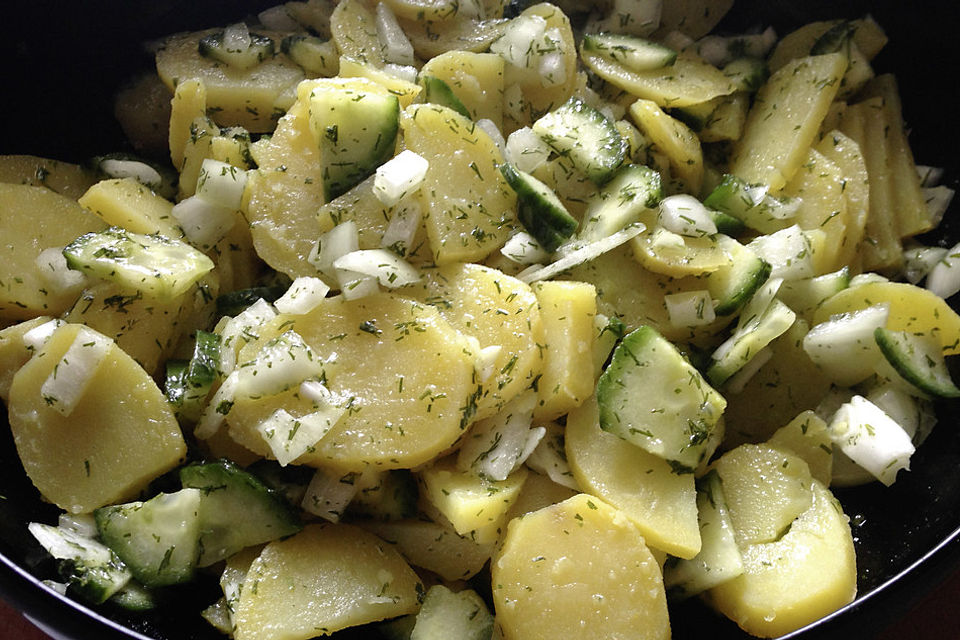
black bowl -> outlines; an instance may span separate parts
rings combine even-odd
[[[96,0],[79,3],[18,1],[5,4],[4,18],[13,21],[0,45],[0,67],[5,95],[0,153],[27,153],[72,161],[127,148],[112,114],[112,96],[127,78],[153,64],[141,43],[168,33],[223,24],[273,3],[260,1],[134,0]],[[957,404],[945,402],[940,408],[940,424],[914,458],[911,472],[902,474],[894,487],[870,486],[836,492],[852,521],[857,552],[860,597],[852,604],[789,637],[804,638],[872,638],[960,566],[960,431],[956,429]],[[874,63],[877,70],[898,75],[906,119],[912,128],[911,141],[918,162],[946,168],[946,183],[956,188],[960,174],[960,131],[951,118],[956,90],[950,78],[960,61],[955,41],[957,22],[952,4],[944,0],[906,5],[896,0],[838,2],[831,0],[740,0],[721,26],[734,31],[756,25],[773,25],[781,35],[809,20],[872,14],[890,35],[890,43]],[[155,612],[139,616],[108,608],[92,609],[56,593],[40,582],[55,577],[53,564],[25,529],[29,521],[55,522],[57,510],[44,502],[24,474],[6,424],[5,410],[0,428],[0,595],[46,626],[70,639],[202,640],[223,638],[198,616],[218,595],[214,579],[176,592]],[[672,611],[674,638],[692,638],[708,633],[717,638],[746,638],[735,626],[693,601]],[[960,221],[954,221],[958,207],[954,205],[941,229],[927,241],[952,245],[960,236]]]

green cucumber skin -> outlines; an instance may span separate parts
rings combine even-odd
[[[447,107],[453,110],[467,118],[472,120],[472,115],[464,104],[456,95],[447,82],[435,76],[426,75],[420,78],[421,83],[425,91],[425,101],[431,103]]]
[[[908,382],[927,394],[944,398],[955,398],[960,397],[960,390],[950,378],[949,372],[945,366],[940,371],[940,363],[924,359],[929,371],[923,371],[911,361],[911,353],[907,352],[910,347],[907,343],[909,339],[898,336],[898,332],[879,327],[873,333],[878,346],[883,355],[898,374]]]
[[[501,172],[507,182],[516,193],[518,198],[518,218],[524,227],[546,251],[553,252],[576,232],[579,223],[566,210],[554,194],[539,192],[536,185],[546,187],[530,175],[520,171],[508,163],[502,163],[500,167]]]
[[[594,184],[602,185],[609,181],[626,159],[629,145],[606,116],[576,97],[572,97],[562,105],[534,122],[532,128],[542,140],[559,154],[568,156],[573,164],[585,174]]]

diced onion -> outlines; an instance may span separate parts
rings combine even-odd
[[[563,433],[562,427],[553,422],[544,427],[545,432],[534,450],[526,460],[527,466],[547,476],[558,484],[565,486],[580,493],[580,488],[568,464],[564,448]]]
[[[931,222],[934,227],[939,225],[954,196],[954,189],[941,185],[922,189],[930,216]]]
[[[479,118],[475,123],[477,128],[485,132],[491,139],[500,151],[501,153],[505,153],[505,147],[506,143],[500,130],[494,122],[487,118]]]
[[[112,158],[100,160],[99,167],[103,173],[112,178],[132,178],[141,184],[155,190],[159,189],[162,185],[163,180],[158,171],[146,163],[134,160],[124,160]]]
[[[749,381],[773,356],[773,350],[768,345],[759,351],[749,360],[724,383],[724,391],[733,394],[738,394],[742,392]]]
[[[82,271],[70,269],[64,256],[62,247],[51,247],[40,252],[35,261],[37,267],[43,280],[52,291],[59,294],[77,292],[84,287],[87,281],[87,277]]]
[[[39,351],[46,343],[55,331],[66,322],[60,319],[52,319],[25,332],[22,337],[24,347],[31,351]]]
[[[318,306],[325,298],[330,288],[323,280],[313,277],[303,276],[295,279],[284,295],[275,301],[274,305],[279,312],[293,314],[306,314]]]
[[[660,202],[659,209],[660,215],[659,220],[663,227],[672,232],[689,237],[700,237],[717,234],[717,227],[706,207],[695,197],[685,194],[680,194],[666,197]]]
[[[548,279],[578,265],[592,260],[601,255],[614,249],[640,234],[646,227],[641,223],[634,223],[609,236],[587,244],[571,251],[555,262],[549,265],[540,267],[536,266],[529,268],[517,275],[519,279],[529,284],[534,282]]]
[[[297,31],[301,29],[300,24],[291,17],[284,5],[278,5],[264,10],[259,13],[257,17],[259,22],[268,29],[279,31]]]
[[[377,35],[382,47],[384,59],[388,62],[400,65],[412,66],[415,62],[414,49],[410,41],[401,27],[388,3],[380,2],[376,8],[376,25]]]
[[[69,416],[83,397],[95,373],[108,354],[113,344],[112,340],[95,331],[82,327],[65,353],[41,386],[41,396],[46,404],[64,416]]]
[[[391,288],[401,287],[419,281],[422,277],[420,271],[392,252],[382,249],[370,249],[353,251],[336,259],[333,264],[336,269],[343,270],[375,278],[383,286]]]
[[[248,176],[247,171],[225,162],[208,158],[203,160],[197,180],[196,191],[196,197],[216,205],[233,210],[239,210],[240,208]]]
[[[947,249],[940,247],[915,246],[907,249],[903,252],[904,260],[904,278],[912,284],[917,284],[927,276],[930,271],[938,262],[947,256]]]
[[[313,351],[300,335],[292,330],[288,330],[262,347],[254,359],[239,366],[237,370],[239,377],[236,392],[252,397],[279,393],[315,376],[323,374],[324,362]]]
[[[535,42],[543,37],[547,29],[547,23],[545,19],[536,15],[522,15],[508,23],[501,37],[490,45],[490,51],[499,55],[512,65],[522,68],[528,68],[531,64],[531,58],[534,54]]]
[[[416,67],[408,65],[389,63],[385,63],[382,70],[392,76],[410,83],[413,84],[417,83],[418,73],[419,73]]]
[[[408,197],[403,199],[394,207],[388,224],[381,239],[380,247],[389,250],[401,257],[405,257],[409,252],[415,249],[413,245],[417,233],[420,228],[422,217],[421,207],[419,201],[416,197]]]
[[[232,408],[239,379],[239,373],[235,371],[228,375],[213,396],[201,415],[194,430],[194,434],[197,439],[205,440],[214,436],[223,424],[226,416]]]
[[[541,247],[534,237],[524,231],[519,231],[510,237],[501,249],[501,254],[510,260],[518,264],[529,265],[544,262],[550,258],[550,254]]]
[[[542,138],[529,127],[522,127],[509,135],[506,142],[505,159],[522,171],[530,174],[547,161],[551,153],[551,149]]]
[[[334,281],[338,280],[338,275],[332,263],[338,258],[346,254],[359,249],[359,239],[358,230],[355,222],[350,219],[337,225],[327,232],[322,234],[307,260],[312,264],[322,273]]]
[[[322,404],[317,410],[299,417],[295,417],[282,408],[277,410],[266,419],[257,425],[257,431],[269,447],[280,466],[286,466],[313,448],[324,437],[346,412],[346,408],[330,404]]]
[[[829,426],[832,440],[848,457],[862,467],[887,486],[892,485],[900,468],[909,470],[909,461],[915,449],[908,434],[894,421],[878,407],[861,396],[853,396],[850,401],[842,406],[835,415]]]
[[[234,209],[218,205],[195,195],[187,198],[174,205],[171,213],[181,227],[188,240],[196,247],[203,249],[208,249],[224,238],[237,222],[237,215]]]
[[[705,290],[695,290],[686,292],[665,295],[665,303],[671,324],[676,327],[688,327],[708,325],[716,319],[713,303],[709,291]]]
[[[945,253],[942,258],[934,264],[927,275],[925,287],[940,297],[946,299],[960,291],[960,244],[956,244]]]
[[[532,417],[537,398],[536,393],[530,392],[521,395],[507,404],[498,414],[475,424],[464,439],[457,457],[457,465],[460,470],[472,470],[480,476],[497,481],[505,480],[532,452],[536,445],[530,446]],[[541,428],[533,435],[538,441],[546,431]]]
[[[344,512],[357,493],[356,474],[351,473],[341,476],[334,472],[321,469],[317,469],[308,486],[301,504],[303,510],[332,522],[338,522]]]
[[[387,206],[394,206],[406,195],[416,192],[420,187],[429,168],[429,162],[421,156],[410,150],[405,150],[376,169],[373,188],[373,193],[381,203]]]
[[[803,339],[803,347],[809,357],[831,381],[843,386],[851,386],[865,379],[874,373],[874,367],[883,357],[874,337],[876,328],[885,326],[889,313],[889,303],[882,303],[854,312],[841,314],[813,327]]]
[[[771,277],[790,279],[806,278],[815,275],[812,260],[812,248],[809,240],[798,225],[795,225],[768,235],[759,236],[747,245],[751,249],[761,258],[772,265]]]

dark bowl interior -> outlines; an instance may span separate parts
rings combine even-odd
[[[112,96],[125,79],[152,64],[141,43],[168,33],[222,24],[273,3],[259,1],[189,0],[96,0],[80,3],[15,1],[5,4],[5,18],[13,21],[0,44],[0,72],[5,94],[0,153],[26,153],[77,162],[96,154],[126,149],[120,130],[112,115]],[[960,432],[956,429],[957,404],[942,404],[938,429],[916,454],[911,468],[890,489],[878,485],[836,492],[852,521],[857,550],[860,596],[857,601],[828,618],[790,636],[804,638],[873,637],[960,565]],[[951,117],[956,89],[949,76],[960,60],[954,40],[956,21],[953,5],[943,0],[907,7],[895,0],[841,2],[828,0],[740,0],[722,25],[734,30],[757,25],[773,25],[781,35],[809,20],[872,14],[890,35],[890,43],[874,63],[877,70],[897,74],[915,155],[919,163],[945,167],[947,184],[958,187],[960,134]],[[0,431],[0,595],[68,638],[190,640],[222,638],[197,613],[219,596],[214,579],[170,593],[160,610],[135,617],[109,608],[94,610],[56,594],[39,581],[55,577],[53,564],[26,531],[27,521],[55,521],[57,510],[44,503],[22,470],[2,411]],[[734,625],[694,602],[674,609],[672,622],[675,638],[692,638],[707,633],[719,638],[746,638]],[[959,213],[955,204],[941,229],[926,240],[950,245],[960,238],[960,222],[949,219]]]

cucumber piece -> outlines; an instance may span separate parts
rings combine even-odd
[[[408,469],[387,470],[377,475],[374,483],[368,485],[360,483],[358,490],[348,508],[351,513],[383,521],[393,521],[414,517],[417,512],[417,504],[419,496],[416,478]]]
[[[333,41],[331,40],[326,41],[314,36],[299,34],[294,34],[284,38],[281,42],[281,51],[311,75],[331,76],[336,75],[339,66],[339,54]]]
[[[141,291],[147,296],[163,299],[172,299],[184,293],[199,279],[214,268],[214,263],[205,255],[188,244],[159,235],[146,235],[130,232],[118,227],[111,227],[103,231],[87,233],[77,238],[64,248],[63,253],[69,267],[115,283],[126,289]]]
[[[482,598],[474,591],[470,589],[454,592],[442,585],[433,585],[427,592],[420,610],[416,616],[416,622],[410,634],[410,640],[489,640],[493,631],[494,620]]]
[[[267,36],[250,32],[242,22],[227,27],[223,30],[201,38],[198,43],[198,49],[201,55],[225,64],[239,70],[249,69],[266,59],[273,56],[275,52],[275,45],[273,39]]]
[[[706,286],[714,302],[714,313],[719,316],[729,315],[739,310],[769,278],[772,267],[749,248],[721,233],[715,236],[718,246],[731,257],[731,263],[705,276]]]
[[[732,80],[738,91],[754,93],[766,82],[770,74],[768,67],[764,59],[749,57],[742,57],[733,60],[722,68],[723,74]]]
[[[803,339],[803,348],[813,362],[831,382],[848,387],[863,381],[875,373],[875,366],[882,358],[875,337],[875,329],[886,326],[889,315],[889,303],[884,302],[851,312],[834,315],[828,320],[813,326]]]
[[[678,472],[692,472],[709,458],[717,444],[716,432],[727,401],[712,388],[674,346],[650,326],[641,326],[623,339],[614,351],[610,364],[598,380],[596,393],[599,407],[600,427],[670,462]]]
[[[806,317],[813,313],[822,302],[834,294],[849,287],[850,279],[850,269],[846,266],[837,271],[810,278],[785,281],[778,292],[777,297],[785,303],[798,314]]]
[[[675,108],[670,111],[670,115],[679,120],[688,126],[695,132],[700,132],[706,125],[719,104],[719,99],[714,99],[708,101],[683,107]]]
[[[222,316],[236,316],[261,299],[271,303],[282,297],[289,287],[290,282],[281,282],[281,283],[238,290],[219,295],[216,300],[217,313]]]
[[[46,551],[57,560],[59,573],[82,598],[94,604],[100,604],[106,601],[131,581],[132,573],[109,547],[82,533],[67,527],[31,522],[28,526],[28,530]]]
[[[179,410],[182,405],[184,396],[186,395],[186,373],[189,362],[188,360],[175,359],[171,359],[166,362],[165,373],[164,391],[169,403]]]
[[[639,72],[657,69],[671,65],[675,62],[678,54],[675,50],[661,44],[635,36],[611,33],[584,34],[582,46],[584,50],[596,52],[611,60],[620,64],[632,71]]]
[[[425,75],[419,78],[425,92],[425,102],[436,104],[447,107],[453,110],[467,118],[472,120],[472,115],[464,104],[455,94],[447,82],[435,76]]]
[[[664,193],[660,173],[644,165],[628,164],[621,167],[612,179],[589,204],[584,214],[582,226],[578,235],[581,240],[591,242],[609,236],[639,219],[639,213],[645,209],[655,207],[663,197]]]
[[[708,208],[708,210],[717,228],[718,233],[733,237],[737,237],[745,231],[746,225],[739,219],[733,216],[717,210]]]
[[[139,612],[149,611],[157,606],[157,598],[153,591],[134,581],[130,581],[109,599],[110,603],[128,611]]]
[[[574,166],[584,173],[595,184],[602,185],[610,179],[625,160],[629,145],[616,128],[615,124],[600,112],[576,97],[572,97],[558,108],[546,114],[533,123],[532,130],[557,153],[569,157]]]
[[[924,393],[938,397],[951,398],[960,397],[960,390],[953,381],[947,368],[940,342],[934,337],[907,332],[890,330],[883,327],[877,327],[874,332],[876,342],[887,361],[902,378]]]
[[[567,211],[562,203],[549,187],[536,178],[525,172],[519,170],[509,163],[500,164],[501,173],[518,196],[518,218],[525,228],[537,241],[543,249],[551,253],[572,236],[577,229],[578,223]]]
[[[707,378],[714,385],[721,386],[732,376],[775,339],[787,331],[796,319],[796,315],[787,305],[774,298],[762,312],[747,321],[732,334],[729,339],[719,346],[712,356],[712,362],[706,371]]]
[[[664,584],[669,600],[680,601],[703,592],[738,576],[743,572],[742,556],[734,538],[734,531],[720,477],[714,469],[697,481],[697,501],[699,528],[701,537],[701,551],[692,559],[669,558],[664,567]]]
[[[770,202],[767,202],[766,190],[757,185],[750,185],[740,178],[731,174],[725,174],[720,182],[702,202],[706,206],[739,219],[747,226],[767,235],[790,225],[774,214],[779,214],[779,202],[772,198]]]
[[[198,566],[205,567],[228,557],[248,546],[267,542],[296,533],[302,525],[295,511],[284,499],[255,476],[243,470],[232,462],[223,460],[209,463],[189,465],[180,469],[180,478],[183,486],[199,490],[203,496],[199,506],[199,531],[200,551]]]
[[[321,150],[320,158],[325,199],[329,201],[345,193],[373,173],[376,168],[392,157],[399,128],[399,102],[397,96],[343,86],[324,85],[313,90],[309,102],[309,123]]]
[[[195,489],[183,489],[173,494],[160,494],[147,501],[102,507],[94,512],[100,537],[129,568],[136,579],[147,586],[165,586],[189,581],[194,575],[198,552],[199,519],[198,514],[202,492]]]
[[[182,375],[182,394],[177,408],[178,417],[182,417],[192,422],[196,422],[199,418],[214,382],[220,374],[219,367],[221,360],[221,339],[219,335],[214,333],[198,330],[195,335],[195,343],[193,355]]]

